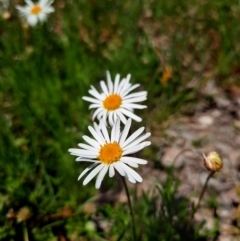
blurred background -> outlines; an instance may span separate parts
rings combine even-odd
[[[93,181],[86,186],[77,181],[78,175],[87,165],[75,162],[75,158],[68,153],[69,148],[77,147],[77,143],[82,142],[82,135],[89,134],[86,126],[91,125],[91,114],[88,109],[88,103],[82,100],[82,96],[87,95],[91,84],[98,88],[99,80],[106,80],[106,70],[110,71],[113,79],[118,72],[123,79],[130,72],[132,82],[141,84],[140,89],[148,91],[147,109],[136,112],[144,120],[140,123],[134,123],[133,129],[144,125],[152,134],[152,145],[138,155],[150,161],[146,167],[140,168],[140,173],[144,178],[143,184],[130,186],[133,197],[139,240],[239,240],[240,216],[239,202],[240,188],[239,184],[240,156],[239,148],[240,114],[240,2],[236,0],[198,1],[153,0],[119,1],[107,0],[103,1],[89,0],[71,1],[57,0],[52,4],[56,11],[50,14],[46,22],[30,28],[18,14],[16,5],[25,5],[24,1],[14,1],[0,0],[0,195],[0,240],[58,240],[62,241],[109,240],[131,240],[130,218],[127,211],[126,198],[118,178],[110,179],[106,177],[100,190],[95,190]],[[192,204],[196,201],[208,173],[202,165],[202,152],[219,151],[225,161],[223,170],[213,181],[200,210],[193,222],[189,214]]]

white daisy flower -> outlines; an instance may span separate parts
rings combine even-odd
[[[142,182],[142,177],[135,171],[131,167],[137,168],[139,164],[145,164],[148,162],[143,159],[127,156],[130,154],[136,153],[145,147],[150,145],[151,141],[143,141],[151,135],[150,133],[142,134],[145,128],[143,127],[140,128],[127,138],[131,125],[131,118],[128,119],[122,132],[120,132],[120,119],[118,118],[116,123],[112,127],[110,135],[107,130],[106,125],[102,120],[98,126],[95,122],[93,127],[89,126],[88,128],[94,138],[94,139],[84,135],[83,138],[88,144],[79,143],[78,145],[80,149],[73,148],[69,149],[70,154],[78,156],[76,161],[81,161],[92,162],[93,164],[86,168],[79,176],[78,180],[82,178],[87,172],[91,171],[86,177],[83,182],[84,186],[98,174],[95,185],[96,188],[99,188],[106,173],[109,171],[109,177],[113,177],[115,173],[115,170],[121,175],[126,177],[131,183]]]
[[[115,123],[118,117],[119,117],[121,121],[125,124],[127,120],[125,116],[133,119],[139,123],[142,119],[133,113],[133,109],[142,109],[148,106],[136,104],[143,101],[147,99],[147,91],[142,91],[129,94],[131,91],[137,88],[139,84],[132,85],[130,82],[130,74],[127,75],[127,77],[120,80],[120,76],[121,75],[117,74],[113,83],[110,76],[110,74],[107,70],[107,85],[104,81],[100,81],[100,85],[103,92],[98,92],[92,85],[90,91],[89,89],[89,94],[93,96],[93,98],[91,97],[84,96],[83,99],[92,103],[89,107],[89,109],[97,109],[93,113],[93,120],[96,116],[100,120],[101,118],[105,122],[108,120],[111,126]]]
[[[21,16],[26,19],[27,23],[31,26],[34,26],[39,22],[37,21],[42,22],[46,20],[48,14],[52,12],[54,12],[54,8],[50,5],[55,1],[51,0],[41,0],[37,3],[33,3],[33,2],[29,0],[25,0],[25,2],[27,5],[23,7],[18,5],[17,6],[16,8],[18,9]]]

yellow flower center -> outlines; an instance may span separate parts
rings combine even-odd
[[[31,14],[32,14],[36,15],[40,13],[42,9],[39,5],[34,5],[31,10]]]
[[[117,142],[112,142],[114,143],[107,143],[103,146],[101,147],[98,158],[103,164],[105,164],[109,165],[115,162],[119,161],[120,157],[121,158],[123,150]]]
[[[103,102],[103,104],[106,110],[107,109],[109,111],[115,110],[119,108],[122,102],[122,98],[119,95],[115,94],[111,94],[113,95],[109,95]]]

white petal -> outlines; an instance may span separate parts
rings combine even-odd
[[[79,158],[83,158],[87,159],[92,160],[96,159],[96,156],[89,155],[79,156],[80,155],[73,152],[70,152],[70,154],[78,157]]]
[[[106,115],[106,110],[102,110],[101,113],[100,111],[96,117],[98,120],[102,120],[104,124],[105,123],[106,125],[106,120],[104,123],[105,113]]]
[[[126,93],[127,95],[127,90],[131,87],[131,83],[130,85],[125,79],[124,83],[125,82],[121,89],[118,91],[120,96],[121,96],[123,99]]]
[[[146,105],[142,105],[130,103],[124,103],[123,101],[122,106],[123,108],[127,108],[138,109],[143,109],[148,107]]]
[[[101,164],[99,165],[91,171],[85,179],[84,178],[83,185],[85,185],[95,177],[104,166],[104,164]]]
[[[121,112],[127,116],[133,119],[138,122],[141,122],[142,121],[142,117],[141,119],[140,117],[125,109],[121,108]]]
[[[123,151],[122,155],[124,155],[124,156],[128,154],[132,154],[137,152],[141,150],[147,146],[151,144],[151,142],[146,142],[142,143],[137,146],[135,146],[124,151]]]
[[[128,74],[125,80],[125,82],[122,88],[119,92],[120,95],[124,97],[129,91],[127,90],[131,89],[131,84],[129,82],[131,76],[132,75]]]
[[[26,20],[27,20],[28,24],[31,26],[35,26],[36,25],[38,20],[37,21],[37,17],[33,15],[29,15]]]
[[[100,163],[100,161],[88,159],[84,159],[81,157],[79,157],[75,160],[78,162],[87,162]]]
[[[19,14],[26,16],[24,15],[28,15],[28,11],[29,13],[28,8],[20,6],[21,5],[17,5],[16,8],[17,9],[19,9],[17,10],[21,13]]]
[[[100,144],[98,142],[93,139],[89,137],[84,135],[84,136],[81,137],[89,144],[97,149],[101,148],[100,147]]]
[[[40,22],[44,22],[46,20],[47,16],[45,13],[42,12],[37,15]]]
[[[122,155],[124,155],[124,156],[128,154],[132,154],[137,152],[143,149],[143,147],[141,146],[136,146],[138,147],[135,146],[127,150],[123,151]]]
[[[117,92],[120,96],[120,92],[121,94],[123,87],[124,89],[126,85],[127,88],[129,86],[126,79],[125,78],[121,80],[118,87]]]
[[[119,163],[121,162],[116,162],[112,164],[117,171],[118,171],[121,176],[125,176],[125,172]]]
[[[97,149],[96,148],[89,145],[83,143],[79,143],[78,146],[84,149],[92,151],[96,151]]]
[[[119,117],[120,119],[123,124],[126,124],[127,120],[125,116],[121,113],[121,110],[115,112]]]
[[[147,95],[147,91],[139,91],[141,92],[132,93],[128,95],[125,97],[124,96],[124,100],[125,100],[137,97],[146,97]]]
[[[106,127],[105,123],[103,123],[102,119],[100,122],[100,127],[104,137],[107,143],[108,142],[109,144],[110,140],[109,135],[107,130]]]
[[[119,118],[112,128],[111,135],[111,142],[117,141],[117,142],[119,141],[120,129],[120,120]]]
[[[115,111],[114,110],[113,115],[114,122],[116,122],[119,117],[118,118],[117,111]]]
[[[113,91],[113,84],[111,80],[111,77],[109,71],[107,71],[107,80],[109,93],[112,93]]]
[[[99,188],[102,182],[102,181],[108,170],[108,167],[110,166],[106,165],[105,165],[101,171],[100,171],[96,180],[95,186],[97,190]]]
[[[126,142],[122,143],[121,147],[124,148],[125,147],[135,139],[143,132],[145,128],[143,127],[140,128],[136,131],[129,137],[124,141]]]
[[[109,170],[109,176],[110,178],[114,176],[115,173],[113,165],[110,165]]]
[[[125,175],[126,178],[132,183],[136,183],[136,181],[130,174],[126,172]]]
[[[42,8],[46,9],[51,8],[50,5],[55,1],[49,0],[51,1],[47,0],[41,0],[38,2],[38,6],[39,4]]]
[[[99,127],[99,124],[98,126],[96,122],[93,123],[94,125],[95,130],[99,136],[103,141],[104,144],[106,141]]]
[[[89,109],[98,108],[103,110],[102,106],[103,105],[99,103],[97,104],[91,104],[89,107]]]
[[[129,99],[125,98],[124,101],[125,105],[127,103],[133,103],[145,101],[147,98],[148,97],[137,97]]]
[[[134,85],[129,88],[123,93],[122,94],[122,95],[124,98],[127,94],[128,96],[128,92],[129,93],[133,90],[140,86],[140,84],[136,84]]]
[[[103,108],[99,108],[95,111],[94,111],[92,119],[94,119],[98,116],[102,116],[105,111]],[[99,120],[99,117],[98,118]]]
[[[108,113],[106,110],[105,112],[103,112],[101,119],[101,120],[106,126],[107,121],[107,117]],[[99,117],[99,116],[98,115],[98,117]]]
[[[119,142],[120,134],[120,118],[118,118],[116,122],[115,135],[114,141],[115,141]]]
[[[110,141],[113,142],[114,142],[115,138],[115,132],[116,124],[113,124],[111,131],[111,135],[110,139],[111,137]],[[111,122],[110,123],[111,125]]]
[[[49,6],[47,7],[46,7],[43,9],[44,13],[48,14],[54,12],[55,11],[54,7],[50,6]]]
[[[71,152],[71,154],[82,156],[94,157],[96,158],[99,152],[95,150],[93,151],[94,150],[89,151],[91,150],[85,150],[72,148],[67,151]]]
[[[135,171],[122,162],[119,162],[122,167],[123,168],[125,172],[129,173],[136,181],[141,182],[142,182],[142,177]]]
[[[121,158],[121,162],[125,163],[126,164],[135,168],[139,167],[138,166],[138,164],[137,163],[130,160],[131,159],[125,160]]]
[[[152,144],[151,143],[150,141],[146,141],[139,144],[139,145],[143,147],[143,148]]]
[[[98,141],[99,144],[102,145],[106,142],[105,141],[102,137],[102,134],[100,137],[93,127],[89,126],[88,127],[88,128],[91,133],[95,139],[97,141]]]
[[[100,81],[100,85],[102,89],[102,90],[107,97],[110,93],[111,94],[108,90],[105,82],[104,81]]]
[[[120,76],[118,73],[115,78],[114,85],[114,93],[117,93],[118,88],[119,84]]]
[[[126,147],[122,149],[126,150],[134,146],[135,146],[139,145],[142,141],[148,138],[151,134],[152,133],[147,133],[143,135],[137,139],[136,139],[131,143],[129,143],[129,144],[125,146]]]
[[[42,6],[40,7],[45,7],[47,4],[48,0],[40,0],[38,3],[38,5]]]
[[[97,99],[100,100],[102,100],[102,97],[98,91],[92,86],[92,90],[91,88],[88,92]]]
[[[80,180],[82,176],[90,170],[100,164],[97,163],[94,163],[88,167],[79,175],[78,180]]]
[[[120,139],[119,144],[122,146],[125,141],[126,138],[129,132],[131,126],[131,122],[132,122],[130,118],[127,120],[127,124],[126,122],[125,127],[122,132]]]
[[[128,74],[126,78],[126,81],[129,82],[131,77],[131,74]]]
[[[86,101],[98,104],[102,102],[101,101],[87,96],[83,96],[82,99]]]
[[[115,112],[111,111],[107,113],[109,113],[108,117],[109,123],[112,127],[114,125],[113,114]]]
[[[136,183],[136,181],[129,173],[125,172],[125,178],[127,179],[132,183]]]
[[[124,161],[124,163],[127,163],[128,160],[132,160],[131,161],[136,163],[139,164],[147,164],[147,161],[146,160],[134,157],[131,157],[125,156],[120,158],[122,159],[119,161]]]
[[[28,6],[32,6],[31,7],[35,5],[32,1],[28,0],[25,0],[25,1]]]

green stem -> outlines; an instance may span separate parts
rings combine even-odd
[[[23,225],[23,231],[24,241],[29,241],[28,232],[26,224],[26,222],[24,222]]]
[[[192,215],[192,219],[194,216],[194,215],[198,209],[200,205],[200,203],[203,197],[206,190],[206,189],[208,182],[210,179],[215,173],[215,171],[211,171],[213,172],[210,172],[206,180],[200,195],[197,203],[193,210]]]
[[[121,176],[124,186],[127,196],[129,209],[130,209],[130,213],[132,222],[132,229],[134,241],[138,240],[136,238],[136,233],[135,222],[134,217],[133,210],[130,197],[129,191],[124,177]]]

